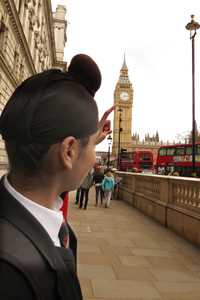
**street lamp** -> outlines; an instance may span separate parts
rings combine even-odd
[[[192,41],[192,174],[195,178],[195,46],[194,48],[195,37],[197,33],[197,31],[200,27],[199,23],[195,22],[194,19],[194,15],[191,15],[191,22],[186,25],[186,29],[190,31],[190,38]]]
[[[120,151],[120,134],[123,129],[121,127],[121,120],[122,122],[121,116],[123,111],[120,107],[118,111],[119,113],[119,133],[118,148],[118,170],[121,170],[121,166]],[[120,160],[120,165],[119,163]]]
[[[109,145],[108,150],[108,160],[107,165],[109,168],[110,162],[110,147],[112,142],[112,138],[110,134],[107,139],[108,141],[108,147]]]

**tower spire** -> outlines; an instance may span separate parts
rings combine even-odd
[[[122,84],[123,83],[127,84],[131,84],[130,79],[129,81],[128,70],[126,63],[125,54],[125,50],[124,52],[124,58],[122,67],[120,71],[120,76],[118,82],[118,84]]]
[[[121,70],[127,70],[128,72],[127,64],[126,66],[125,54],[125,50],[124,52],[124,59],[123,64]]]

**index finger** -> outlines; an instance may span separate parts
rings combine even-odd
[[[106,111],[101,119],[102,120],[106,120],[110,113],[115,109],[116,105],[113,105],[111,108]]]

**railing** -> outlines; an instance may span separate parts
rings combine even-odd
[[[139,177],[137,181],[138,181],[138,183],[136,187],[136,192],[139,192],[144,194],[145,195],[150,196],[156,199],[160,199],[160,181],[155,179],[151,176],[150,178]]]
[[[198,185],[198,184],[193,183],[189,185],[187,184],[189,183],[173,183],[172,187],[173,203],[180,205],[185,208],[194,210],[198,212],[200,212],[200,189]]]
[[[158,175],[149,175],[134,173],[117,172],[117,176],[123,177],[119,184],[117,192],[118,198],[127,202],[131,205],[139,209],[163,225],[178,233],[185,238],[200,246],[200,179],[195,179],[189,178]]]

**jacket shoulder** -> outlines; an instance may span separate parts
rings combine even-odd
[[[32,300],[36,299],[35,297],[35,293],[33,289],[29,283],[24,275],[13,265],[7,261],[6,261],[1,258],[0,259],[0,299],[17,299],[15,298],[20,299]],[[7,297],[5,298],[1,298],[2,296]]]
[[[18,288],[14,289],[16,298],[25,299],[54,299],[56,288],[56,281],[55,274],[51,268],[47,264],[40,253],[35,246],[20,230],[4,219],[0,218],[0,230],[1,234],[0,255],[0,262],[3,272],[3,276],[1,276],[0,285],[0,293],[3,293],[3,289],[6,289],[6,296],[12,297],[11,293],[12,293],[10,286],[14,288],[17,283]],[[27,296],[20,298],[22,290],[24,289]],[[31,261],[34,261],[34,266],[32,265]]]

